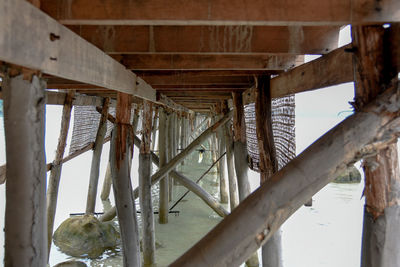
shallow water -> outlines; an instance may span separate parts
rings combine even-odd
[[[363,185],[330,184],[314,196],[314,204],[312,208],[302,207],[283,225],[283,258],[285,267],[331,267],[335,266],[348,267],[359,266],[362,222],[362,214],[363,200],[361,196]],[[192,245],[221,220],[221,219],[198,198],[191,193],[174,209],[181,211],[179,216],[170,215],[170,223],[166,225],[160,225],[156,222],[157,240],[164,246],[157,250],[157,260],[158,266],[165,266],[187,250]],[[72,213],[83,212],[85,208],[87,187],[91,158],[91,153],[87,153],[63,165],[57,214],[55,222],[55,228]],[[48,162],[53,157],[57,141],[61,115],[61,108],[49,106],[48,113],[46,135],[46,147]],[[83,260],[90,266],[121,266],[121,250],[107,251],[101,258],[94,260]],[[201,182],[201,186],[218,198],[218,189],[215,175],[208,175],[205,180]],[[208,164],[184,166],[183,172],[193,179],[197,179]],[[53,245],[51,252],[50,261],[51,266],[70,258],[61,252]],[[4,206],[5,202],[4,185],[0,185],[0,227],[4,228]],[[3,121],[0,117],[0,165],[5,162]],[[107,144],[104,148],[100,173],[100,192],[109,148]],[[259,182],[257,173],[248,172],[254,189]],[[178,186],[174,196],[178,198],[182,193],[183,188]],[[137,153],[135,153],[134,162],[131,170],[137,170]],[[132,171],[133,185],[137,185],[136,172]],[[102,211],[102,204],[98,198],[96,211]],[[4,236],[0,234],[0,247],[4,245]],[[3,259],[4,251],[0,249],[0,258]]]

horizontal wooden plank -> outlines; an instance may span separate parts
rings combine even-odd
[[[109,54],[163,53],[232,53],[236,54],[247,53],[280,53],[303,54],[324,54],[338,47],[339,26],[214,26],[140,26],[118,25],[71,25],[69,28],[102,50]]]
[[[272,71],[289,69],[303,62],[303,57],[301,56],[285,54],[268,54],[254,55],[250,54],[242,55],[228,54],[230,55],[220,54],[135,54],[125,54],[123,55],[112,55],[114,57],[129,69],[133,70],[137,69],[142,70],[224,70],[259,70]]]
[[[149,76],[142,76],[148,83],[154,86],[161,85],[246,85],[254,82],[254,76],[196,76],[190,77],[192,76],[181,76],[179,73],[178,75],[162,76],[155,76],[157,75]]]
[[[224,76],[248,76],[261,75],[265,74],[265,70],[135,70],[135,74],[141,77],[147,81],[150,77],[169,77],[176,76],[182,79],[189,79],[195,77],[201,77]],[[269,74],[276,75],[283,71],[268,71]]]
[[[271,80],[271,93],[272,97],[276,98],[298,93],[322,88],[337,85],[343,83],[354,81],[353,68],[352,53],[345,51],[351,48],[351,44],[344,47],[339,48],[321,57],[292,69],[287,72],[282,73]],[[256,90],[254,86],[243,92],[244,104],[254,103],[256,96]]]
[[[351,46],[347,46],[338,49],[317,59],[299,66],[272,79],[271,80],[271,91],[272,97],[281,97],[286,95],[298,93],[335,85],[353,81],[353,72],[352,53],[345,52],[345,49]]]
[[[29,3],[22,0],[5,0],[0,2],[0,60],[60,77],[115,90],[134,95],[150,100],[155,102],[155,90],[142,83],[137,85],[136,75],[106,54]]]
[[[118,0],[111,1],[97,0],[76,0],[72,1],[56,0],[41,0],[41,8],[53,17],[65,24],[96,25],[264,25],[268,26],[285,25],[342,25],[360,23],[394,22],[400,20],[400,2],[396,0],[322,0],[318,1],[312,0],[299,1],[295,0],[280,1],[272,0],[259,1],[245,0],[217,0],[209,1],[185,0],[169,1],[168,4],[161,0],[134,1]]]
[[[170,98],[179,97],[219,97],[223,98],[227,97],[231,97],[231,93],[229,92],[203,92],[181,91],[182,92],[176,91],[168,91],[163,93]]]

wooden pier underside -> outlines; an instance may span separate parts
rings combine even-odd
[[[384,95],[375,95],[351,117],[327,134],[280,172],[273,170],[258,191],[244,199],[234,211],[206,237],[174,263],[173,266],[235,266],[244,262],[259,247],[264,244],[293,212],[326,184],[340,169],[369,153],[383,149],[399,135],[399,105],[398,72],[400,65],[400,0],[313,0],[263,1],[219,0],[205,1],[191,0],[166,2],[159,0],[135,1],[73,0],[0,0],[0,76],[5,80],[21,77],[28,81],[39,79],[47,84],[39,103],[62,105],[68,102],[73,106],[103,106],[104,100],[128,116],[131,103],[139,110],[143,105],[179,115],[170,119],[182,125],[180,132],[188,135],[186,140],[181,136],[181,147],[173,147],[175,154],[153,176],[151,181],[145,171],[147,186],[169,174],[186,182],[174,168],[192,151],[214,132],[215,128],[211,127],[192,143],[188,142],[191,131],[196,132],[195,125],[190,126],[196,113],[211,117],[226,114],[217,126],[223,126],[219,136],[233,134],[229,123],[232,111],[221,110],[221,106],[238,109],[233,100],[240,96],[240,106],[256,102],[261,78],[270,77],[268,86],[271,99],[360,80],[355,73],[359,58],[357,42],[338,48],[339,30],[346,25],[360,27],[375,25],[384,28],[384,47],[379,48],[390,52],[390,57],[385,59],[393,71],[392,80],[377,84]],[[123,162],[112,162],[114,183],[127,172],[130,158],[125,150],[129,145],[120,131],[118,136],[120,143],[113,141],[114,155],[119,155],[119,145],[124,144]],[[197,187],[190,184],[220,215],[224,216],[228,213]],[[15,164],[0,167],[0,185],[6,181],[6,171],[13,174]],[[131,132],[128,117],[118,121],[119,127]],[[304,57],[308,54],[322,55],[317,59],[304,64]],[[331,157],[330,163],[321,164],[316,170],[314,165],[323,157]],[[138,254],[137,240],[125,244]],[[136,255],[126,260],[136,267],[140,260]],[[122,110],[116,96],[130,104]],[[279,190],[290,192],[283,198],[277,195]],[[120,181],[114,185],[117,191],[124,190]],[[132,192],[125,192],[125,199],[135,198]],[[9,97],[1,87],[0,99]],[[156,156],[146,150],[147,161]],[[298,188],[292,188],[293,180],[297,182]],[[125,240],[135,233],[125,233]],[[175,133],[179,132],[179,124],[175,124]],[[146,142],[146,149],[155,145]],[[150,139],[150,127],[145,138]],[[227,150],[232,161],[232,151]],[[45,260],[44,253],[38,261]],[[66,101],[73,94],[73,101]],[[58,164],[63,162],[61,153]],[[36,249],[46,246],[40,243]],[[244,149],[247,140],[242,140]],[[7,151],[8,158],[13,152]]]

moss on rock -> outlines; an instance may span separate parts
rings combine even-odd
[[[77,216],[69,218],[62,223],[55,232],[53,238],[55,245],[60,248],[61,251],[69,255],[76,257],[84,257],[95,258],[99,256],[108,248],[114,248],[118,243],[120,236],[119,234],[111,222],[100,222],[97,218],[92,215],[85,215],[83,216]]]

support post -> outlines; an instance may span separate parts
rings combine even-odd
[[[225,126],[226,149],[226,160],[228,175],[229,188],[230,210],[233,211],[233,209],[239,205],[239,196],[238,191],[237,180],[234,168],[233,147],[233,140],[232,136],[231,123],[227,123]]]
[[[180,151],[186,147],[185,142],[185,136],[186,132],[185,127],[185,118],[182,114],[179,118],[179,135],[180,139],[178,148],[181,149],[178,151]],[[182,161],[181,163],[182,167],[184,165],[184,161]]]
[[[133,122],[132,127],[133,125],[133,130],[134,134],[137,134],[138,122],[139,122],[140,112],[140,107],[138,106],[134,109]]]
[[[4,266],[46,266],[47,258],[46,217],[46,201],[45,197],[46,185],[46,173],[44,139],[45,121],[45,93],[46,83],[35,75],[31,80],[25,80],[21,75],[13,78],[7,76],[3,78],[4,124],[6,147],[6,157],[7,161],[6,170],[8,178],[6,184],[5,240]]]
[[[174,112],[168,115],[169,119],[168,128],[167,134],[168,136],[167,140],[168,160],[172,159],[175,155],[175,114]],[[169,186],[168,193],[168,201],[171,202],[173,197],[173,186],[174,184],[172,176],[168,176],[168,181],[169,179],[168,186]],[[175,169],[175,168],[176,167],[172,168]]]
[[[90,173],[88,192],[87,198],[86,209],[86,214],[93,214],[95,210],[99,173],[101,156],[103,145],[104,140],[107,130],[107,119],[110,100],[109,98],[105,98],[103,102],[103,106],[99,123],[98,129],[95,140],[92,159]]]
[[[152,127],[152,133],[151,146],[151,150],[154,151],[156,142],[157,131],[158,125],[159,116],[158,114],[159,112],[159,108],[156,106],[154,109],[154,117]]]
[[[265,183],[272,177],[272,175],[278,171],[278,162],[276,156],[276,151],[272,127],[272,112],[271,108],[272,104],[272,100],[270,88],[270,76],[260,76],[258,79],[258,87],[256,91],[255,113],[256,117],[256,129],[258,144],[260,162],[259,160],[260,178],[261,185]],[[262,267],[283,267],[282,255],[281,232],[279,228],[267,243],[262,246]]]
[[[226,163],[225,159],[223,159],[219,161],[219,166],[220,188],[220,199],[221,203],[228,203],[229,201],[229,192],[228,179],[225,170],[226,166],[225,162]],[[218,154],[219,156],[224,154],[226,150],[226,144],[225,127],[221,127],[218,131],[217,133],[218,139]],[[218,117],[223,117],[223,114],[228,112],[227,110],[227,106],[225,107],[224,105],[226,112],[222,112],[222,104],[221,107],[221,115]]]
[[[62,166],[62,161],[65,150],[70,122],[72,106],[74,91],[68,93],[65,99],[63,109],[62,115],[61,126],[55,158],[52,164],[46,198],[47,198],[47,240],[48,252],[47,256],[49,257],[51,248],[53,232],[54,228],[54,222],[56,213],[58,194],[59,185],[61,176]]]
[[[116,126],[113,131],[112,136],[110,152],[110,160],[112,181],[121,235],[123,258],[123,262],[124,266],[140,267],[140,261],[139,238],[135,204],[131,182],[129,167],[130,155],[134,152],[129,149],[134,147],[129,144],[133,138],[130,134],[131,97],[130,95],[118,92],[117,97]]]
[[[229,121],[225,126],[223,130],[224,130],[226,151],[226,161],[228,176],[229,192],[230,208],[231,212],[235,207],[239,205],[239,199],[237,181],[235,172],[234,168],[233,147],[232,129],[232,125]],[[229,111],[228,105],[227,101],[223,101],[222,110],[224,114],[228,113]]]
[[[400,175],[397,151],[397,138],[390,145],[378,151],[375,155],[364,158],[363,163],[365,178],[365,202],[361,266],[366,267],[380,266],[391,267],[400,266],[400,242],[398,238],[400,234],[400,226],[398,222],[400,215],[399,195],[400,191]],[[394,79],[397,84],[397,76],[398,70],[391,64],[392,54],[390,43],[387,39],[392,29],[385,29],[381,24],[372,26],[356,26],[352,28],[353,44],[356,48],[354,56],[355,76],[355,107],[358,111],[378,96]]]
[[[143,105],[142,134],[142,139],[140,147],[139,162],[139,194],[141,211],[142,225],[142,239],[143,261],[144,266],[155,266],[155,240],[154,223],[151,190],[151,164],[152,166],[150,150],[151,146],[152,122],[152,106],[151,102],[144,100]]]
[[[242,94],[234,92],[233,95],[234,112],[233,119],[233,125],[234,135],[233,139],[234,143],[234,160],[236,173],[238,182],[239,198],[240,202],[244,200],[250,193],[250,185],[248,179],[248,170],[247,157],[248,155],[246,142],[245,127],[244,110]]]
[[[102,201],[103,200],[104,201],[108,199],[110,194],[112,182],[111,173],[110,163],[108,162],[107,166],[104,180],[101,194],[100,196]]]
[[[171,267],[202,266],[238,266],[260,247],[268,241],[276,231],[290,216],[316,193],[329,183],[342,171],[365,155],[369,154],[397,138],[400,133],[400,122],[399,118],[400,102],[400,88],[391,86],[375,101],[346,119],[316,141],[298,156],[290,162],[247,198],[229,215],[223,220],[196,244],[169,266]]]
[[[164,109],[160,109],[159,114],[159,149],[158,147],[159,153],[159,168],[163,167],[167,164],[168,160],[168,149],[166,141],[168,135],[168,131],[169,117]],[[168,223],[168,215],[169,181],[167,173],[164,178],[160,181],[159,188],[160,186],[159,193],[159,223],[164,224]]]
[[[248,156],[246,140],[245,127],[244,110],[242,93],[238,92],[234,92],[233,97],[234,113],[233,118],[234,140],[234,157],[235,167],[238,184],[239,198],[240,203],[251,193],[250,186],[248,178],[248,171],[247,156]],[[246,264],[248,267],[259,266],[259,261],[257,253],[253,253],[246,261]]]

